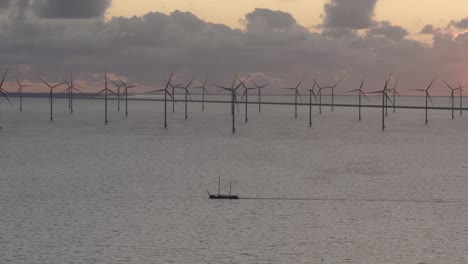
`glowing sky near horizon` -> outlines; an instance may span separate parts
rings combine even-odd
[[[239,21],[248,13],[258,7],[284,11],[292,14],[297,21],[302,25],[306,27],[310,27],[321,23],[321,16],[323,13],[323,7],[326,0],[260,0],[237,0],[235,1],[219,0],[134,0],[130,1],[126,0],[113,0],[112,6],[108,11],[107,16],[139,16],[149,12],[161,12],[167,14],[175,10],[188,11],[194,14],[205,21],[224,24],[234,28],[241,28],[243,24]],[[464,18],[468,9],[468,1],[464,0],[452,0],[448,1],[434,0],[379,0],[375,11],[377,20],[389,20],[394,24],[402,26],[407,29],[412,33],[417,33],[427,24],[433,24],[441,27],[447,25],[450,21]]]

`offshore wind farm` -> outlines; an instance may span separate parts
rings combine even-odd
[[[164,114],[162,96],[130,95],[131,117],[117,112],[117,105],[109,104],[109,125],[102,124],[104,99],[76,99],[74,116],[67,114],[68,98],[54,98],[55,114],[53,123],[48,122],[48,98],[27,98],[24,113],[10,107],[2,107],[4,129],[1,133],[2,165],[2,196],[11,206],[2,201],[2,223],[9,229],[2,232],[10,245],[1,258],[16,259],[18,254],[24,255],[25,263],[75,260],[83,262],[121,261],[124,256],[135,262],[150,263],[156,258],[161,261],[191,262],[196,258],[211,263],[229,259],[241,262],[258,261],[261,255],[265,263],[287,262],[290,257],[279,252],[292,252],[309,261],[339,262],[345,257],[356,262],[362,259],[377,259],[387,262],[397,259],[407,261],[443,259],[444,263],[459,263],[465,254],[463,226],[466,219],[465,140],[463,136],[468,128],[466,118],[451,119],[446,113],[452,110],[431,111],[431,125],[419,122],[424,111],[424,97],[401,97],[400,101],[419,108],[402,108],[394,115],[389,115],[385,132],[379,130],[381,115],[380,97],[371,99],[375,107],[362,107],[364,119],[360,122],[356,119],[356,108],[339,107],[357,102],[355,96],[337,97],[334,114],[319,115],[315,104],[313,115],[314,124],[310,129],[306,124],[308,108],[307,103],[298,107],[298,120],[291,116],[292,96],[283,97],[262,95],[264,102],[275,102],[279,104],[262,104],[262,112],[250,111],[248,123],[237,119],[235,135],[230,130],[229,95],[212,95],[215,102],[208,103],[205,110],[194,106],[190,108],[190,119],[185,119],[182,95],[176,105],[176,113],[168,113],[167,130],[162,124]],[[218,177],[233,179],[233,188],[241,200],[234,202],[209,202],[205,189],[216,190]],[[450,97],[433,97],[435,105],[447,105]],[[352,243],[373,247],[374,251],[356,249]],[[201,95],[192,94],[193,103],[201,100]],[[428,251],[423,257],[415,254],[421,250]],[[221,189],[228,190],[227,182],[223,181]],[[27,237],[29,242],[27,247],[21,246]],[[285,234],[295,239],[286,241]],[[326,247],[335,249],[325,254]],[[269,249],[277,252],[264,255]]]
[[[0,0],[0,171],[0,263],[148,263],[323,263],[376,263],[455,264],[468,263],[468,191],[467,163],[468,139],[468,119],[463,101],[468,83],[468,22],[466,1],[456,0],[446,3],[424,0],[405,1],[355,0],[279,1],[257,0],[193,1],[99,0]]]

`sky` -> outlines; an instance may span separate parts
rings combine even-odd
[[[0,0],[0,35],[3,40],[0,44],[1,69],[9,69],[6,86],[13,91],[16,79],[35,84],[34,91],[45,91],[45,86],[38,83],[39,77],[51,82],[61,82],[73,73],[80,87],[91,92],[101,88],[105,71],[113,80],[120,79],[139,85],[136,93],[161,88],[171,71],[175,70],[175,82],[187,82],[197,73],[195,86],[208,78],[210,84],[230,85],[234,74],[249,76],[258,83],[270,83],[276,88],[295,86],[301,77],[305,77],[303,89],[310,88],[315,77],[324,85],[343,80],[336,92],[357,88],[363,75],[367,76],[365,90],[381,89],[386,75],[392,74],[393,84],[398,78],[403,94],[413,88],[425,88],[435,76],[439,76],[434,88],[434,93],[443,95],[449,92],[442,80],[454,85],[468,82],[468,14],[464,14],[468,7],[466,0],[451,0],[449,5],[439,0],[255,0],[80,0]]]

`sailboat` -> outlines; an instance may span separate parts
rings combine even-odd
[[[210,194],[208,190],[207,190],[209,197],[209,199],[239,199],[238,195],[232,195],[231,192],[231,187],[232,185],[230,180],[229,194],[221,194],[220,191],[221,181],[219,176],[218,183],[218,194]]]

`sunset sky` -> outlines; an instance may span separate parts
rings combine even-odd
[[[157,0],[0,0],[0,34],[3,40],[0,44],[1,67],[10,69],[6,85],[14,85],[15,78],[36,84],[39,76],[54,82],[60,82],[72,72],[83,86],[94,87],[101,86],[104,71],[114,78],[118,77],[140,84],[139,92],[160,87],[171,70],[175,70],[177,81],[183,82],[198,74],[197,83],[208,77],[211,83],[229,83],[235,73],[250,75],[258,82],[272,82],[276,88],[293,85],[302,76],[306,76],[305,85],[309,86],[316,74],[324,85],[342,79],[342,90],[357,86],[362,75],[367,74],[369,90],[381,86],[385,75],[392,73],[399,79],[403,89],[426,87],[435,74],[441,77],[435,86],[436,93],[444,94],[448,91],[441,81],[468,83],[468,2],[461,0],[442,1],[438,0],[258,0]]]
[[[243,19],[246,14],[259,7],[275,10],[280,10],[292,14],[300,24],[306,27],[312,26],[320,23],[324,5],[327,0],[237,0],[235,1],[225,0],[114,0],[107,14],[108,17],[115,16],[125,16],[142,15],[150,11],[155,12],[160,12],[168,14],[175,10],[188,11],[207,21],[217,23],[222,23],[237,28],[243,27],[238,21]],[[377,2],[375,11],[377,20],[388,20],[395,24],[403,26],[413,33],[419,33],[422,27],[428,24],[432,24],[440,26],[444,26],[452,20],[462,19],[468,16],[468,2],[465,0],[452,0],[448,1],[434,0],[381,0]]]

